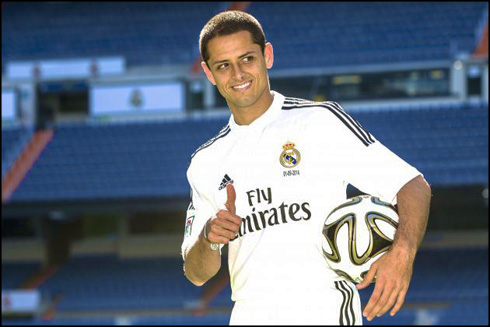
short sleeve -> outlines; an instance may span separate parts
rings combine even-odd
[[[191,200],[186,213],[186,217],[183,242],[181,246],[181,253],[184,260],[185,260],[185,251],[197,241],[202,230],[208,219],[215,215],[217,211],[213,204],[209,201],[198,187],[196,187],[195,183],[189,171],[188,170],[187,176],[190,187],[190,194]],[[223,245],[219,245],[221,250]]]
[[[408,182],[417,176],[422,174],[417,169],[410,165],[391,151],[378,141],[366,147],[349,153],[348,150],[344,154],[345,158],[352,158],[352,160],[346,160],[346,164],[343,170],[343,178],[346,183],[350,183],[362,191],[372,195],[377,196],[386,201],[395,204],[398,191]]]
[[[325,159],[335,167],[336,171],[344,181],[346,185],[350,183],[363,192],[376,196],[390,203],[396,203],[396,195],[403,186],[412,179],[421,174],[418,170],[399,157],[385,146],[371,134],[356,120],[342,109],[338,103],[332,103],[331,108],[324,111],[325,118],[325,125],[323,129],[325,146],[329,148]]]

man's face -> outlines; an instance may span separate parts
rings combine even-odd
[[[273,57],[272,46],[268,43],[263,54],[259,45],[252,42],[251,32],[245,31],[241,31],[230,35],[215,37],[208,42],[208,52],[210,56],[208,61],[209,69],[203,61],[202,66],[208,78],[213,85],[216,85],[220,93],[226,100],[231,109],[248,108],[255,104],[259,104],[266,99],[268,93],[270,94],[268,79],[267,69],[271,68],[273,63]]]

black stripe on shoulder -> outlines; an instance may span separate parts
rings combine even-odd
[[[309,104],[319,103],[314,101],[305,99],[290,97],[286,97],[284,101],[284,105],[289,105],[302,104],[306,104],[311,103]]]
[[[344,111],[344,110],[338,103],[329,101],[323,102],[315,102],[307,100],[292,98],[286,98],[283,105],[282,110],[290,110],[315,107],[320,107],[328,109],[332,113],[348,128],[358,137],[365,146],[369,146],[369,145],[374,143],[375,141],[371,134],[364,129],[359,122]]]
[[[225,127],[221,129],[221,131],[215,136],[206,142],[202,145],[191,155],[191,159],[200,151],[210,146],[216,141],[221,138],[225,137],[231,130],[229,125],[226,125]]]
[[[363,128],[361,124],[353,117],[346,113],[342,107],[336,102],[329,102],[335,107],[341,112],[342,112],[356,125],[357,125],[359,131],[363,133],[365,133],[365,135],[370,142],[370,144],[374,143],[375,141],[371,134]]]

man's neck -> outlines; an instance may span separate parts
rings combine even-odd
[[[237,125],[250,125],[254,121],[265,113],[270,107],[274,99],[274,97],[270,90],[268,90],[265,97],[264,97],[249,107],[243,108],[232,108],[230,105],[230,109],[233,115],[235,121]]]

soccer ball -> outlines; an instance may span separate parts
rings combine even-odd
[[[361,195],[349,199],[332,210],[325,221],[323,229],[323,252],[328,265],[339,275],[355,283],[361,283],[372,264],[387,251],[393,242],[394,235],[398,225],[398,213],[394,206],[370,195]]]

